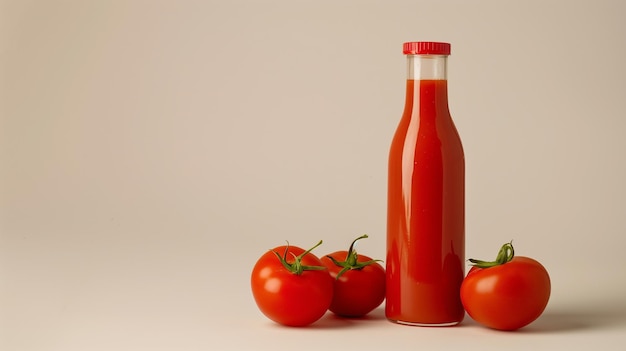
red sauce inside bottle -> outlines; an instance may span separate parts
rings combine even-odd
[[[464,186],[465,168],[462,144],[448,109],[447,80],[407,80],[405,109],[390,148],[388,183],[387,263],[387,285],[386,312],[387,318],[400,323],[422,325],[455,325],[464,318],[464,310],[460,301],[459,291],[464,275]]]

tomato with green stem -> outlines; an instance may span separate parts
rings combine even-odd
[[[362,317],[369,313],[377,307],[384,301],[386,278],[384,268],[375,260],[367,256],[359,254],[354,249],[354,245],[358,240],[369,237],[364,235],[353,241],[347,251],[337,251],[321,258],[322,264],[327,268],[334,280],[334,294],[332,302],[329,308],[331,312],[344,317]]]
[[[331,303],[333,294],[333,281],[328,271],[322,264],[319,258],[310,252],[323,243],[321,241],[312,248],[307,250],[294,246],[279,246],[261,256],[256,263],[251,273],[251,287],[256,304],[264,315],[279,324],[296,327],[309,325],[318,320],[326,313]]]
[[[473,265],[462,283],[460,292],[463,305],[470,317],[480,324],[497,330],[514,330],[524,327],[538,318],[544,311],[548,303],[551,290],[551,284],[549,274],[543,265],[532,258],[514,255],[514,249],[511,242],[503,245],[498,254],[496,260],[492,262],[470,259]]]

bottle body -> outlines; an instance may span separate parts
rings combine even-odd
[[[426,59],[443,60],[443,72],[434,72],[422,62],[410,62],[425,59],[419,55],[409,58],[409,71],[416,65],[407,80],[405,109],[391,144],[388,169],[387,258],[387,282],[386,315],[389,320],[403,324],[431,326],[446,326],[458,324],[464,318],[464,310],[460,300],[460,286],[464,276],[465,236],[464,210],[465,202],[465,165],[462,144],[448,108],[447,85],[445,74],[445,57],[427,57]]]

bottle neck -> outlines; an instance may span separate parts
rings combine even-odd
[[[407,55],[408,68],[407,79],[406,101],[404,114],[413,117],[418,117],[422,120],[430,120],[436,118],[442,119],[449,118],[450,114],[448,106],[447,79],[447,74],[446,69],[447,59],[447,55]]]
[[[447,55],[407,55],[407,79],[412,80],[447,80]]]

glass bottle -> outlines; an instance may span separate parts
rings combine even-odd
[[[403,51],[407,56],[408,69],[405,108],[390,147],[388,177],[387,255],[386,261],[387,289],[385,313],[388,320],[402,324],[425,326],[451,326],[460,323],[465,315],[460,299],[460,285],[464,276],[465,235],[464,212],[465,193],[464,186],[465,171],[464,154],[460,138],[449,111],[447,88],[447,59],[450,54],[450,44],[435,42],[411,42],[403,44]]]

